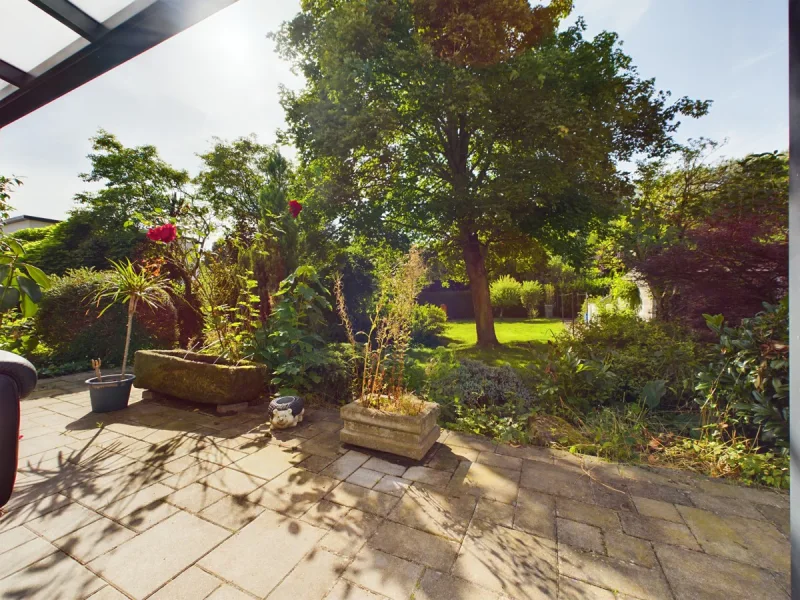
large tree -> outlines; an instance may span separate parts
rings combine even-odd
[[[77,202],[92,210],[110,211],[116,218],[124,220],[136,219],[137,214],[151,219],[154,215],[176,218],[189,211],[194,200],[189,172],[174,168],[160,157],[155,146],[149,145],[134,147],[126,147],[113,134],[101,129],[95,137],[91,138],[92,151],[88,156],[92,167],[90,172],[80,174],[80,178],[86,183],[102,183],[103,187],[95,191],[79,193],[74,196]]]
[[[215,137],[213,149],[198,156],[203,164],[200,172],[194,180],[198,190],[210,203],[219,219],[226,219],[236,235],[248,240],[252,238],[264,216],[265,209],[262,196],[265,189],[285,188],[291,173],[287,162],[276,146],[260,144],[254,135],[238,138],[230,142]]]
[[[616,165],[640,153],[659,154],[669,150],[678,113],[699,117],[709,104],[683,98],[673,103],[649,80],[641,79],[612,32],[585,39],[583,22],[558,33],[557,24],[572,8],[569,0],[531,7],[526,0],[479,1],[471,0],[305,0],[298,15],[276,34],[279,49],[307,79],[304,90],[282,94],[289,134],[305,164],[319,174],[310,193],[325,202],[339,225],[369,232],[405,232],[422,241],[440,240],[457,248],[463,258],[472,293],[479,345],[496,345],[486,268],[487,255],[508,240],[525,236],[560,254],[574,254],[584,245],[584,233],[612,213],[617,197],[630,192],[628,180]]]

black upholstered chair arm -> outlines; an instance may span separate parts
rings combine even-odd
[[[33,391],[37,383],[37,372],[33,365],[27,360],[17,355],[10,352],[0,350],[0,375],[5,375],[11,378],[16,384],[20,399],[25,397]]]

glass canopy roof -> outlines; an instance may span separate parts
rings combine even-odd
[[[0,128],[48,103],[213,14],[238,0],[0,0],[0,22],[3,32],[0,36]]]

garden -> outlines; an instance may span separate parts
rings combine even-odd
[[[433,444],[441,427],[521,446],[534,444],[617,461],[680,469],[783,489],[789,484],[788,309],[788,157],[778,151],[717,159],[718,144],[709,140],[674,141],[678,117],[703,118],[711,102],[681,98],[671,103],[652,81],[640,79],[612,33],[586,39],[582,23],[556,32],[560,2],[533,13],[544,25],[512,47],[499,34],[479,47],[450,40],[447,27],[399,27],[409,19],[436,22],[437,12],[389,11],[369,2],[360,13],[313,4],[273,36],[281,52],[306,78],[306,88],[282,95],[287,124],[279,139],[297,149],[295,161],[251,135],[198,150],[200,168],[194,173],[169,165],[152,145],[128,147],[111,132],[97,131],[82,179],[87,185],[66,221],[2,236],[0,347],[30,359],[43,378],[96,369],[95,383],[140,385],[195,402],[223,405],[297,395],[309,406],[343,407],[343,441],[420,459]],[[2,177],[0,192],[6,217],[22,180]],[[624,174],[616,165],[636,159],[636,171]],[[422,302],[430,290],[452,302]],[[392,434],[370,434],[378,421]],[[178,379],[179,361],[194,363]],[[640,310],[649,299],[653,316]]]

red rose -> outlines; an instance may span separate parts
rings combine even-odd
[[[166,223],[152,228],[148,230],[147,235],[148,239],[157,242],[169,243],[175,240],[177,236],[177,229],[175,225],[171,223]]]
[[[291,200],[289,203],[289,211],[293,218],[297,218],[297,217],[303,209],[302,205],[296,200]]]

